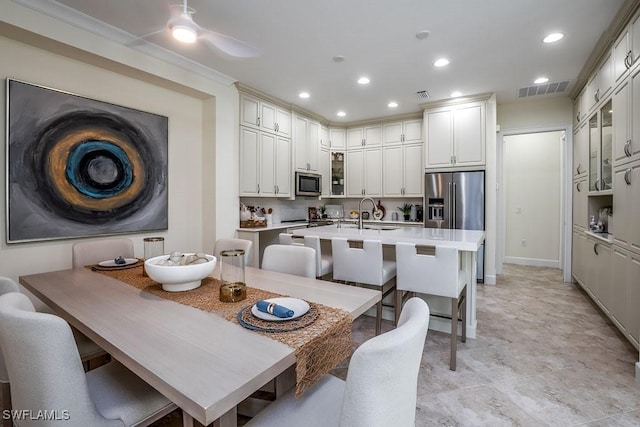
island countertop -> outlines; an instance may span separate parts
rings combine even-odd
[[[341,237],[353,240],[379,240],[386,245],[394,245],[398,242],[414,243],[425,245],[455,247],[462,251],[477,252],[485,238],[485,232],[476,230],[441,229],[433,228],[411,227],[373,226],[368,225],[360,229],[353,225],[343,225],[338,228],[336,224],[302,229],[296,229],[294,235],[308,235],[317,236],[323,239],[329,240],[334,237]]]

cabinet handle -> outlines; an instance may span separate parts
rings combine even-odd
[[[626,143],[625,142],[624,150],[625,154],[627,157],[631,157],[632,156],[631,149],[631,139],[628,139]]]
[[[404,142],[405,142],[406,137],[405,136],[403,133],[401,136],[401,141]]]
[[[256,125],[259,126],[260,126],[260,121],[261,123],[260,118],[261,117],[257,117],[257,121]]]
[[[260,193],[260,184],[257,184],[257,193]]]
[[[594,94],[594,98],[596,102],[599,102],[599,88]]]
[[[580,119],[580,111],[578,111],[576,115],[576,119],[579,123]]]
[[[631,185],[631,175],[632,169],[630,168],[625,171],[625,173],[624,178],[627,185]]]
[[[631,68],[631,67],[633,64],[632,51],[630,50],[627,54],[625,58],[625,65],[627,69]]]
[[[578,174],[582,173],[580,171],[581,164],[578,164],[576,168],[576,174],[580,175]]]
[[[594,245],[593,249],[595,254],[598,255],[599,255],[598,250],[597,252],[598,243],[594,243]]]
[[[576,185],[576,190],[579,192],[583,191],[581,190],[581,186],[582,182],[578,182]]]
[[[594,184],[595,189],[596,191],[600,191],[599,185],[600,181],[601,180],[596,180]]]
[[[279,127],[278,122],[277,124],[276,122],[274,127],[276,132],[279,132]]]

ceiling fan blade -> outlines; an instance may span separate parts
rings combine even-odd
[[[246,58],[257,57],[261,55],[258,49],[244,42],[230,36],[207,30],[202,30],[199,34],[199,38],[214,47],[229,55],[237,57]]]

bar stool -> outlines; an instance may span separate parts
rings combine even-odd
[[[373,240],[352,241],[345,238],[332,238],[333,264],[333,280],[342,280],[348,282],[354,282],[379,288],[383,295],[377,305],[376,326],[376,335],[380,334],[381,330],[382,310],[382,300],[395,289],[395,284],[390,282],[396,275],[396,262],[383,259],[382,242]],[[396,319],[398,317],[400,308],[396,302],[394,306]]]
[[[317,278],[321,278],[333,272],[333,259],[331,254],[327,254],[322,251],[320,238],[317,236],[304,236],[304,245],[315,250],[316,254],[316,270]]]
[[[264,251],[261,268],[265,270],[275,271],[309,278],[316,278],[316,274],[315,251],[304,246],[292,245],[284,245],[274,244],[266,247]]]
[[[294,237],[294,235],[290,233],[280,233],[279,236],[279,244],[284,245],[294,245],[303,246],[304,242],[302,238],[300,237]]]
[[[459,250],[455,248],[436,246],[427,246],[398,242],[396,246],[397,280],[396,293],[396,313],[399,313],[404,297],[404,291],[451,298],[451,335],[450,358],[450,369],[456,371],[457,330],[459,317],[461,314],[462,326],[462,342],[466,342],[466,306],[467,300],[466,296],[468,279],[467,274],[460,269]]]

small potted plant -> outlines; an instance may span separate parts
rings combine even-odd
[[[323,205],[321,205],[320,207],[319,205],[320,217],[323,218],[327,218],[326,209],[327,208]]]
[[[403,213],[404,217],[404,220],[407,221],[410,219],[410,215],[411,209],[413,206],[414,205],[406,203],[402,205],[404,206],[398,207],[397,208]]]

